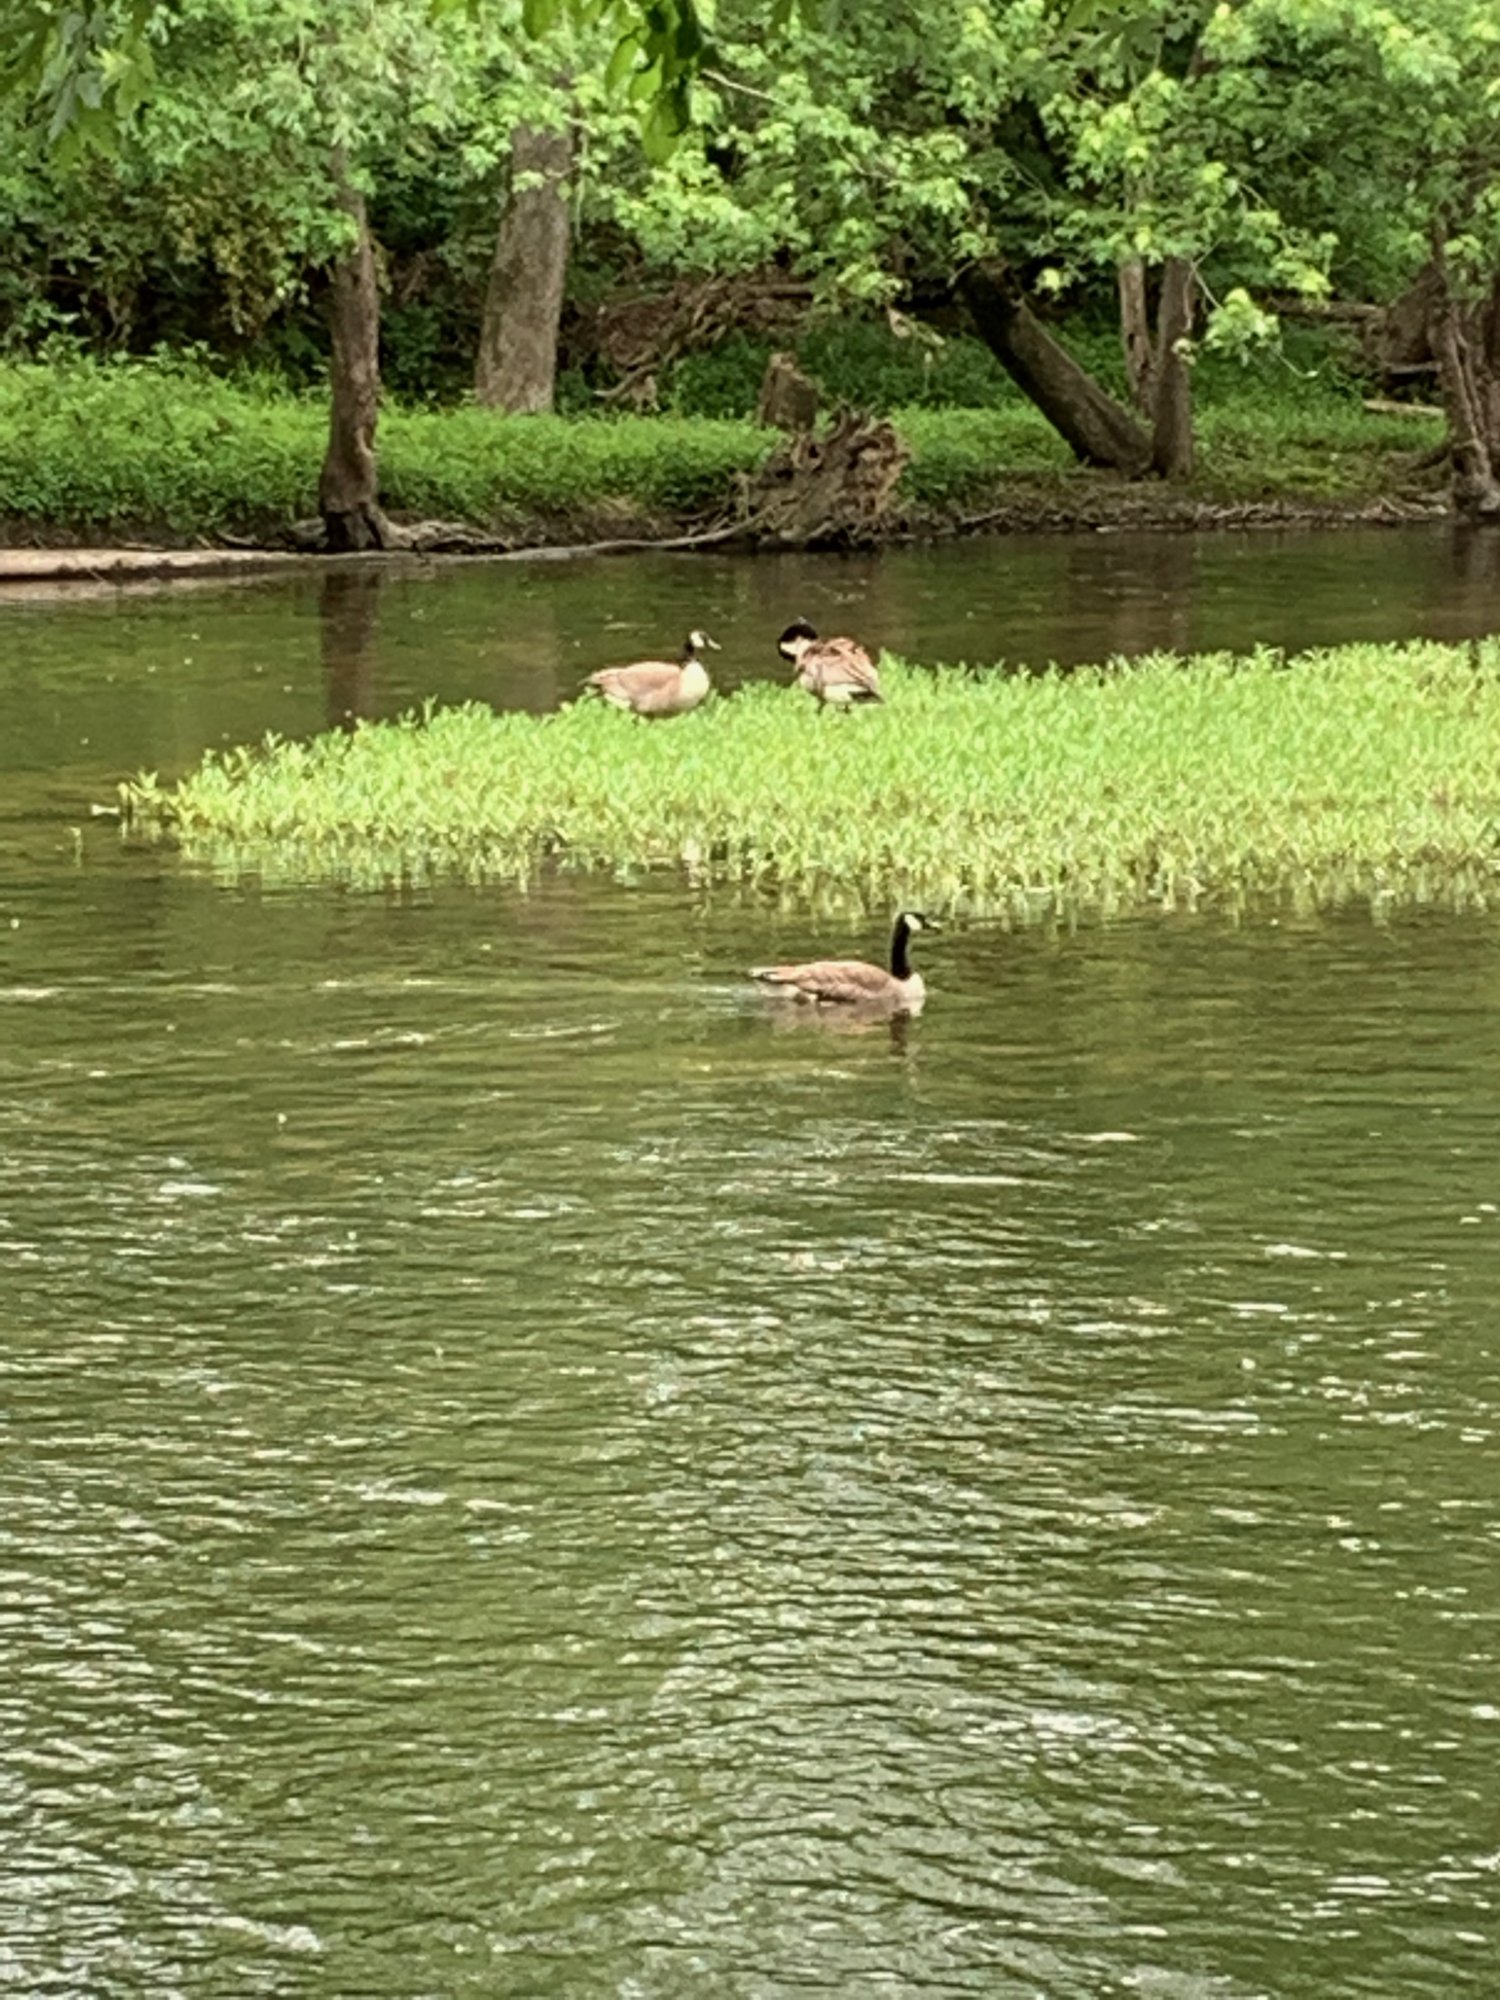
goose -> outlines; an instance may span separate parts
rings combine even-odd
[[[921,974],[911,970],[907,948],[912,933],[939,928],[934,919],[915,911],[902,911],[895,919],[891,942],[889,970],[862,960],[825,960],[751,968],[752,978],[784,991],[796,999],[825,1004],[874,1005],[892,1012],[918,1013],[925,999],[925,985]]]
[[[878,672],[867,650],[851,637],[819,638],[813,626],[803,618],[790,623],[777,642],[779,652],[796,666],[795,682],[822,704],[845,709],[857,703],[878,703],[882,701]]]
[[[696,628],[688,634],[679,661],[648,660],[602,669],[589,676],[584,686],[597,692],[607,703],[645,717],[663,717],[684,714],[699,705],[710,692],[711,682],[699,655],[704,648],[720,650],[718,644],[706,633]]]

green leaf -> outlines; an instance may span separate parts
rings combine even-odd
[[[690,122],[690,112],[687,85],[680,83],[673,88],[658,92],[651,101],[642,124],[642,143],[648,158],[659,164],[671,157]]]
[[[653,101],[653,112],[663,94],[664,84],[663,64],[659,60],[649,64],[631,77],[627,94],[633,102],[642,103],[649,99]]]
[[[635,33],[631,32],[621,37],[614,50],[605,73],[605,88],[612,92],[620,88],[635,68],[642,54],[641,44]]]

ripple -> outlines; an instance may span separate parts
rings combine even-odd
[[[469,948],[473,900],[404,911],[389,965],[328,979],[330,927],[384,923],[307,898],[227,914],[182,886],[174,974],[93,989],[84,1051],[75,1008],[18,1009],[0,1093],[0,1275],[9,1333],[0,1356],[0,1807],[17,1833],[0,1868],[0,1977],[26,1991],[522,1992],[1290,1995],[1486,1993],[1497,1895],[1490,1784],[1500,1392],[1490,1231],[1458,1228],[1489,1146],[1494,1009],[1449,1014],[1477,935],[1437,928],[1422,949],[1335,926],[1283,941],[1142,925],[1091,940],[965,937],[944,993],[901,1047],[787,1035],[739,1008],[700,1008],[660,940],[711,922],[725,963],[755,958],[755,912],[710,916],[565,883],[546,907],[515,905],[542,964],[499,981],[432,974]],[[1119,987],[1155,996],[1122,1015]]]

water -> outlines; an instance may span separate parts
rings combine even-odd
[[[0,1990],[77,1995],[902,1995],[1417,1997],[1494,1991],[1500,1734],[1499,929],[1473,918],[1343,916],[1232,928],[1184,917],[1067,931],[966,929],[919,941],[934,998],[908,1027],[807,1022],[745,990],[744,963],[814,948],[879,949],[869,929],[748,898],[583,880],[381,897],[215,885],[85,817],[121,769],[180,769],[209,740],[315,726],[342,702],[400,706],[430,690],[544,704],[591,665],[590,619],[653,635],[701,600],[742,673],[779,599],[887,593],[888,623],[959,652],[961,555],[978,602],[1010,603],[1071,564],[1079,627],[1099,632],[1122,537],[1063,549],[966,550],[885,565],[495,567],[323,593],[307,581],[0,608]],[[1279,589],[1251,620],[1276,642],[1359,629],[1489,629],[1500,601],[1454,583],[1453,544],[1424,534],[1353,539],[1341,615],[1329,538],[1256,544]],[[1157,610],[1206,643],[1245,637],[1239,552],[1198,544],[1199,595],[1155,581]],[[1012,615],[1012,652],[1068,652],[1053,625]]]

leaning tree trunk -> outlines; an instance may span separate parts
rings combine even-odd
[[[1462,300],[1454,291],[1441,240],[1434,251],[1440,278],[1432,314],[1431,345],[1436,361],[1450,436],[1455,504],[1459,512],[1473,518],[1500,518],[1500,271],[1493,278],[1488,296],[1473,302]]]
[[[1058,430],[1080,461],[1138,477],[1151,467],[1152,440],[1129,412],[1104,391],[1039,322],[1030,309],[1013,274],[1002,264],[973,264],[958,283],[981,336],[1019,386]]]
[[[349,180],[347,160],[340,149],[332,164],[339,203],[356,225],[356,242],[333,266],[329,298],[331,345],[331,414],[329,443],[319,483],[319,503],[329,552],[350,552],[391,546],[396,537],[378,502],[375,438],[379,398],[379,301],[374,247],[364,196]]]
[[[1193,412],[1190,364],[1182,348],[1192,331],[1197,280],[1190,260],[1173,256],[1164,263],[1158,307],[1156,344],[1152,370],[1152,469],[1167,480],[1187,479],[1192,475],[1194,454]]]
[[[550,412],[554,402],[558,338],[569,251],[569,221],[565,189],[573,152],[572,133],[517,125],[511,139],[511,187],[503,212],[484,307],[476,369],[475,394],[479,404],[517,413]]]

